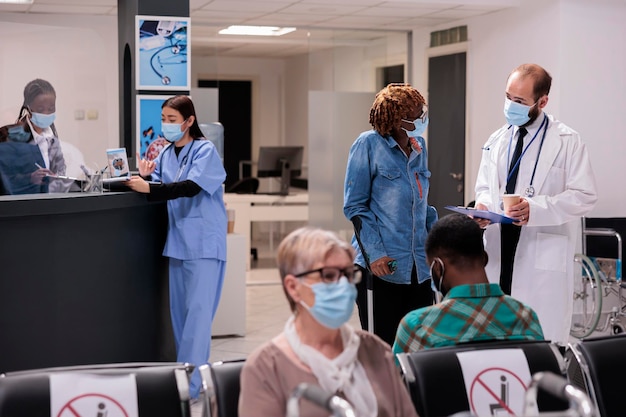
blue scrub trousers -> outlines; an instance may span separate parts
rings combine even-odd
[[[177,361],[190,363],[196,366],[191,378],[190,389],[191,398],[197,398],[202,385],[200,376],[197,367],[208,362],[210,353],[212,322],[218,306],[224,278],[226,262],[215,259],[180,260],[169,258],[169,280],[171,317],[177,353]]]

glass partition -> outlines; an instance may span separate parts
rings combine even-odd
[[[222,123],[224,128],[223,153],[225,166],[233,158],[237,168],[240,160],[250,160],[253,176],[261,146],[305,146],[302,177],[308,181],[311,198],[311,223],[335,229],[345,228],[340,207],[347,150],[358,133],[369,128],[367,115],[374,93],[390,80],[391,67],[403,67],[406,75],[408,37],[406,32],[298,28],[295,32],[279,37],[225,37],[216,33],[226,25],[211,24],[201,16],[192,20],[190,52],[191,56],[191,93],[200,122],[204,124]],[[86,16],[70,20],[52,15],[44,23],[34,15],[17,19],[5,14],[0,19],[0,35],[5,41],[0,46],[5,58],[0,64],[3,93],[0,97],[0,127],[16,123],[23,100],[23,91],[26,84],[37,77],[49,81],[56,92],[56,142],[62,151],[66,170],[52,173],[71,178],[66,181],[58,180],[61,191],[74,191],[82,187],[72,179],[85,180],[85,172],[96,173],[106,166],[106,149],[120,147],[120,120],[119,108],[119,66],[124,54],[117,45],[117,16]],[[251,82],[246,112],[242,101],[235,97],[231,104],[225,104],[220,83],[240,80]],[[50,184],[29,183],[10,187],[21,192],[51,192]],[[232,133],[247,118],[250,127],[247,139]],[[200,87],[202,80],[215,80],[211,93]],[[317,211],[314,204],[331,197],[333,208],[325,205]],[[15,176],[17,167],[5,167],[5,176]],[[244,158],[237,152],[244,147],[248,156]],[[35,55],[30,52],[34,44],[40,53]],[[240,174],[235,169],[228,177],[236,177]],[[27,162],[29,170],[38,166]],[[25,171],[22,180],[33,173]],[[319,194],[332,191],[332,196]]]
[[[308,163],[310,224],[338,231],[348,239],[351,235],[352,226],[343,213],[343,196],[345,172],[349,150],[353,142],[361,132],[371,129],[369,122],[369,111],[377,91],[390,82],[405,82],[409,58],[408,47],[409,34],[405,32],[348,30],[312,31],[310,35],[309,74],[307,112],[308,122]],[[323,39],[329,45],[325,48],[320,47]]]

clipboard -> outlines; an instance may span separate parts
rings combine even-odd
[[[445,206],[446,209],[459,213],[475,217],[489,220],[493,223],[512,224],[518,220],[497,213],[486,210],[479,210],[474,208],[461,206]]]

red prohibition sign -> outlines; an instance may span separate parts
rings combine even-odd
[[[64,411],[69,411],[73,415],[77,417],[81,417],[80,415],[72,405],[74,403],[78,400],[88,397],[97,397],[105,399],[110,401],[116,405],[121,411],[125,417],[129,417],[126,411],[118,401],[109,396],[101,394],[93,393],[89,393],[78,396],[72,399],[66,404],[62,407],[56,417],[61,417]]]
[[[516,414],[510,409],[508,405],[504,403],[500,397],[491,389],[487,385],[484,381],[480,379],[485,373],[493,371],[499,371],[510,375],[514,377],[521,385],[525,391],[527,387],[521,379],[521,378],[509,370],[503,368],[497,367],[493,367],[491,368],[487,368],[480,372],[476,376],[472,382],[470,388],[470,406],[472,411],[476,413],[476,408],[474,404],[473,393],[478,384],[488,392],[488,394],[494,398],[502,408],[504,408],[511,416]]]

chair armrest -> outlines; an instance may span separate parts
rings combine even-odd
[[[397,353],[396,357],[400,366],[401,371],[402,375],[404,381],[406,385],[416,382],[415,374],[413,372],[412,368],[408,359],[408,353]]]
[[[215,392],[209,364],[203,364],[198,368],[201,376],[202,384],[203,388],[205,392],[203,399],[203,408],[202,417],[212,417],[213,413],[211,406],[212,403],[215,403]]]

